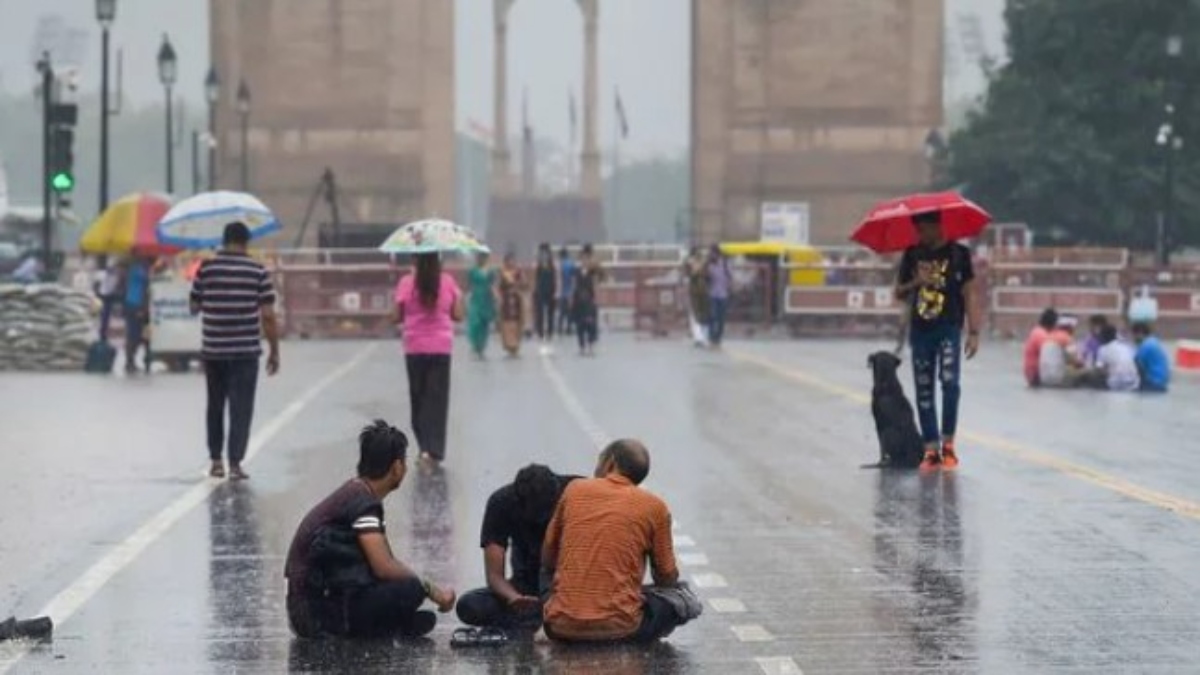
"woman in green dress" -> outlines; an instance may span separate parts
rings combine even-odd
[[[496,272],[488,267],[488,255],[484,253],[478,256],[477,265],[469,272],[468,336],[473,351],[477,358],[483,359],[493,323],[496,318],[495,290]]]

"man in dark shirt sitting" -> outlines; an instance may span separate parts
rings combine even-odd
[[[577,476],[558,476],[544,465],[532,464],[518,471],[514,482],[495,491],[488,500],[482,525],[481,544],[483,549],[487,587],[466,593],[459,601],[457,611],[460,620],[467,625],[484,627],[537,629],[541,622],[541,602],[539,598],[539,573],[542,544],[546,531],[563,488]],[[512,560],[512,578],[506,577],[506,553]]]
[[[437,617],[430,611],[417,611],[427,598],[443,613],[453,609],[456,597],[453,589],[442,588],[422,578],[394,556],[386,537],[382,499],[401,486],[406,473],[407,438],[403,433],[379,419],[361,432],[358,477],[349,481],[312,509],[303,519],[290,546],[285,569],[288,585],[287,608],[292,630],[300,637],[340,636],[357,637],[423,636],[433,630]]]

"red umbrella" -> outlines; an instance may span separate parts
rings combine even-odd
[[[949,240],[970,239],[979,236],[991,220],[991,216],[979,206],[954,192],[941,193],[918,194],[882,202],[870,211],[852,235],[851,239],[877,253],[890,253],[904,250],[917,244],[917,230],[913,221],[914,215],[939,212],[945,238]]]

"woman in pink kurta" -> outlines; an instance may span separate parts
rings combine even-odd
[[[454,323],[462,321],[464,314],[461,291],[452,276],[443,272],[438,254],[416,255],[415,272],[400,279],[395,290],[395,302],[403,330],[403,340],[409,385],[412,429],[423,458],[440,462],[445,458],[450,386],[450,371],[454,334]]]

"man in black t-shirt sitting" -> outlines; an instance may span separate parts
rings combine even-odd
[[[981,313],[975,288],[975,278],[971,253],[967,247],[944,237],[939,212],[914,214],[913,225],[917,228],[919,243],[905,251],[900,264],[895,296],[908,303],[910,322],[910,338],[918,415],[925,446],[925,455],[921,465],[922,470],[958,467],[958,459],[954,439],[957,427],[960,392],[961,354],[973,359],[978,350]],[[940,381],[943,406],[940,429],[935,398],[935,388]],[[965,342],[962,335],[964,321],[969,329]]]
[[[299,637],[364,637],[421,636],[430,632],[436,624],[435,614],[418,610],[427,598],[443,613],[455,607],[454,589],[444,589],[422,578],[393,555],[385,533],[383,499],[401,486],[406,473],[407,437],[380,419],[361,431],[358,477],[344,484],[311,510],[301,522],[289,549],[285,570],[288,583],[287,610],[292,629]]]
[[[549,523],[565,486],[578,476],[559,476],[543,465],[531,464],[518,472],[514,482],[495,491],[487,502],[481,533],[481,545],[483,549],[487,587],[465,593],[458,603],[457,613],[463,624],[484,627],[537,629],[541,622],[541,607],[539,577],[542,544]],[[506,576],[506,554],[511,558],[512,576]]]

